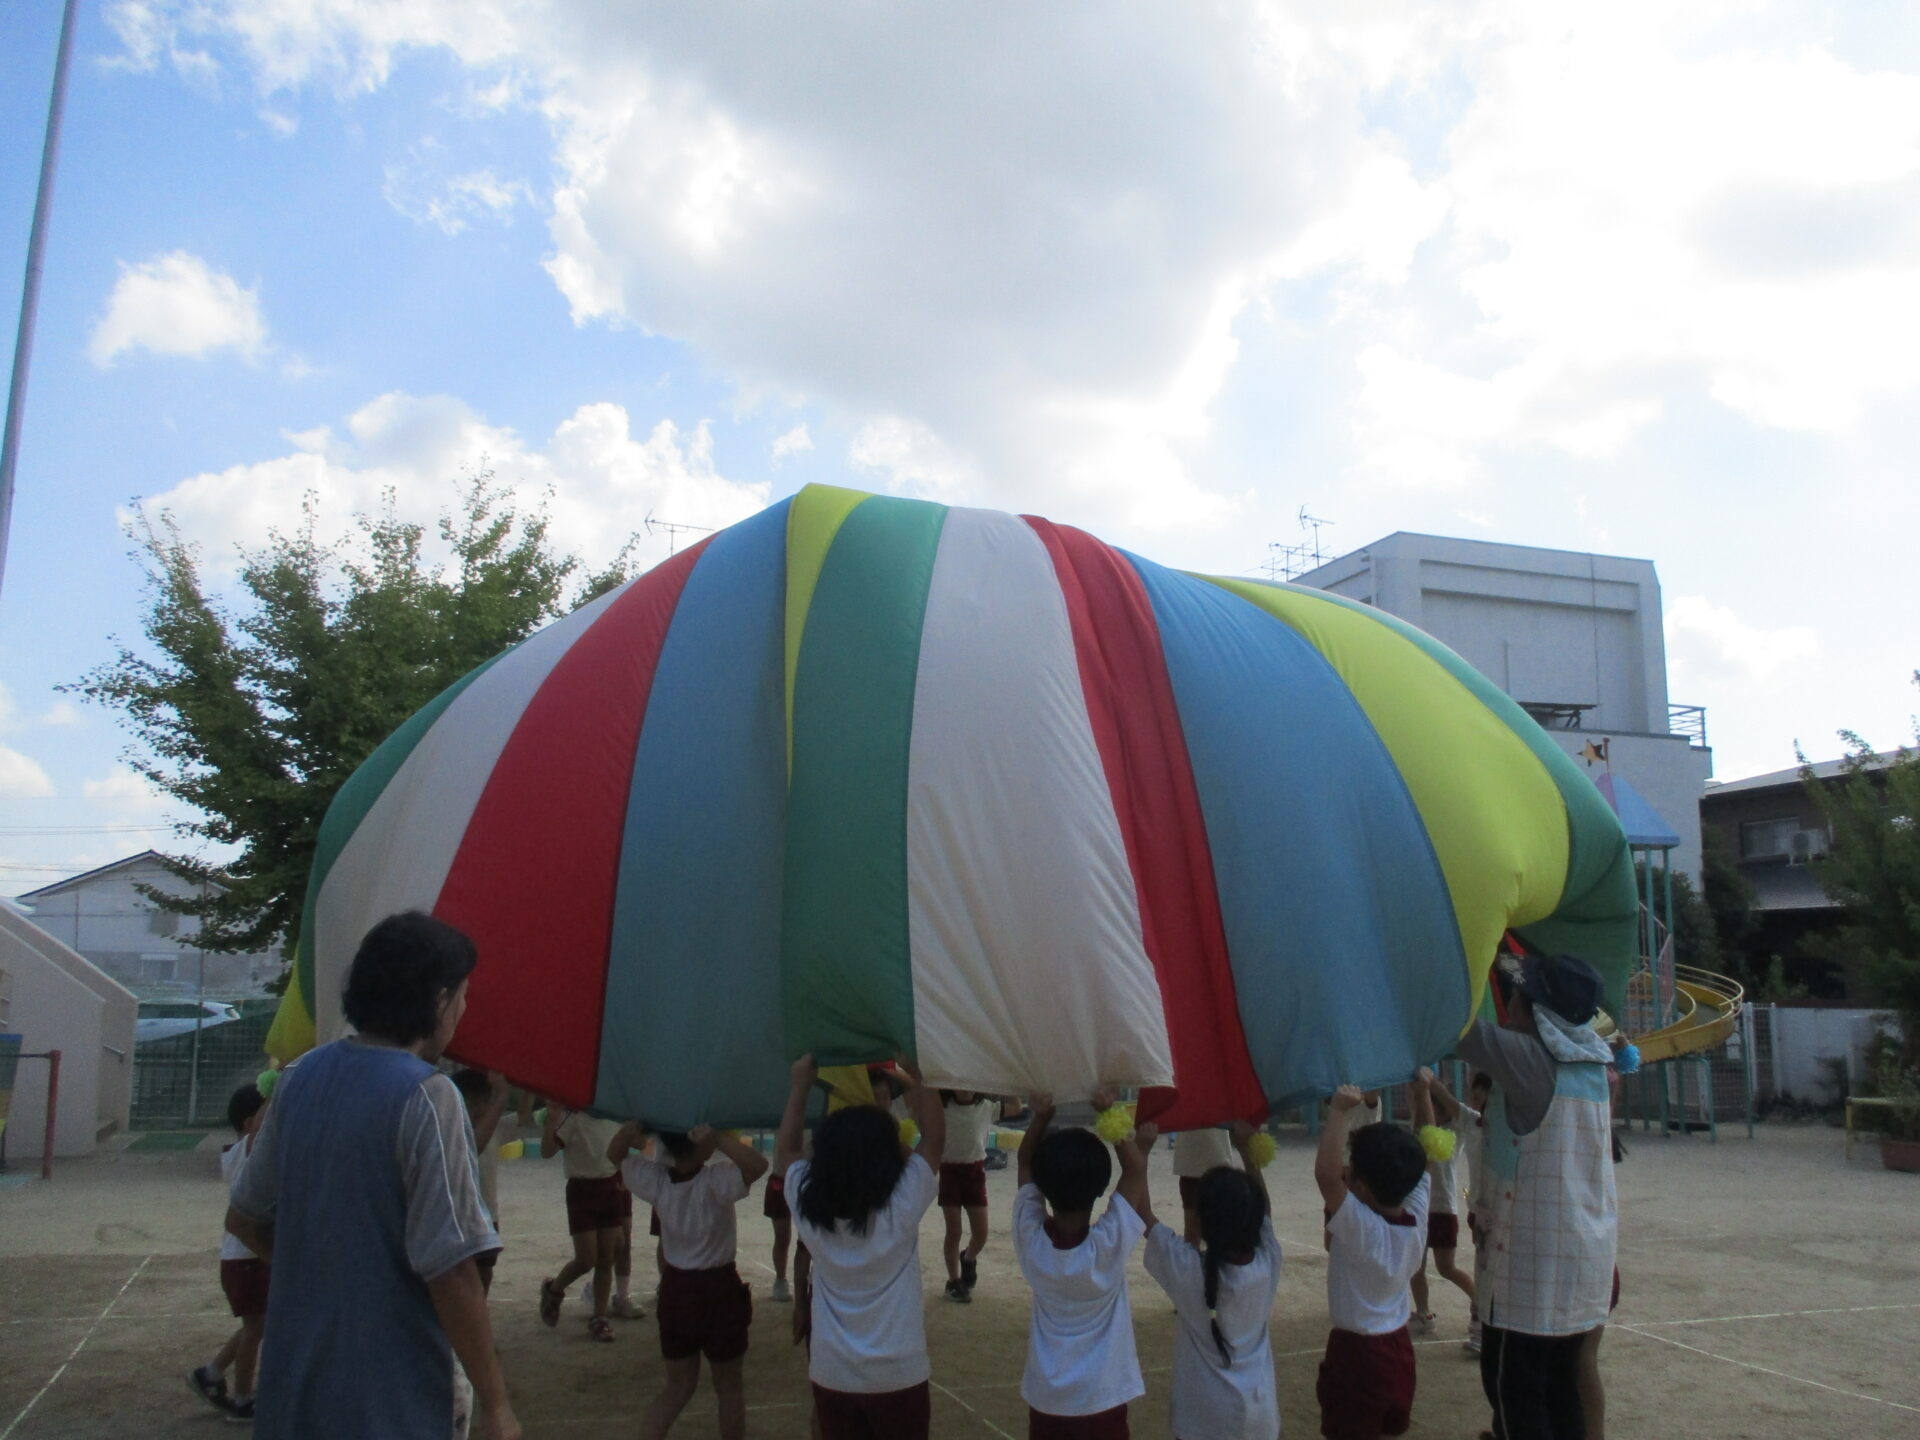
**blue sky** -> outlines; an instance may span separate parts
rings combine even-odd
[[[649,512],[720,525],[812,479],[1045,513],[1176,564],[1244,572],[1311,507],[1340,551],[1400,528],[1653,557],[1665,583],[1674,700],[1707,704],[1722,777],[1790,765],[1795,739],[1824,754],[1843,724],[1887,745],[1912,738],[1914,467],[1920,319],[1920,24],[1906,5],[1621,5],[1577,22],[1523,4],[1369,6],[1361,21],[1312,5],[1064,7],[987,15],[845,6],[799,12],[728,3],[625,9],[569,0],[90,1],[82,7],[0,625],[0,894],[157,840],[167,810],[119,767],[116,723],[55,693],[138,631],[139,577],[117,527],[130,499],[170,508],[215,563],[294,517],[308,489],[338,527],[391,484],[408,512],[430,518],[483,456],[529,495],[551,485],[560,538],[598,559]],[[18,284],[59,5],[0,8],[0,278]]]

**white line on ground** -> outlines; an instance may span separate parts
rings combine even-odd
[[[951,1398],[990,1431],[1004,1440],[1016,1440],[1013,1436],[999,1427],[971,1406],[953,1390],[936,1382],[930,1382],[931,1389],[946,1395]]]
[[[1844,1389],[1815,1380],[1720,1354],[1666,1337],[1651,1334],[1632,1325],[1617,1325],[1608,1328],[1623,1330],[1657,1342],[1763,1374],[1799,1383],[1849,1398],[1861,1400],[1920,1415],[1920,1407]]]
[[[90,1315],[57,1317],[32,1317],[6,1320],[0,1324],[11,1325],[42,1325],[84,1323],[97,1323],[105,1319],[140,1321],[161,1319],[229,1317],[230,1311],[217,1308],[188,1312],[162,1312],[147,1314],[140,1313],[94,1316]]]
[[[1920,1310],[1920,1302],[1849,1307],[1834,1307],[1785,1312],[1771,1312],[1659,1321],[1636,1321],[1620,1328],[1643,1328],[1702,1325],[1742,1321],[1808,1317],[1812,1316],[1914,1310]]]
[[[66,1358],[0,1434],[0,1440],[8,1440],[75,1359],[95,1332],[101,1322],[105,1320],[126,1291],[154,1257],[150,1254],[140,1260],[101,1313],[81,1336]]]

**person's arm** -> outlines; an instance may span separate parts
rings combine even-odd
[[[610,1140],[607,1149],[607,1159],[617,1166],[621,1165],[630,1153],[641,1146],[643,1130],[638,1122],[627,1122],[616,1131]]]
[[[1461,1103],[1452,1093],[1438,1073],[1428,1070],[1427,1075],[1427,1088],[1433,1103],[1437,1124],[1451,1127],[1462,1109]]]
[[[270,1261],[272,1257],[273,1225],[256,1221],[249,1215],[229,1204],[224,1221],[224,1230],[238,1239],[259,1258]]]
[[[1337,1211],[1346,1199],[1348,1192],[1343,1176],[1346,1160],[1347,1134],[1352,1110],[1364,1102],[1362,1092],[1355,1086],[1341,1086],[1331,1098],[1328,1120],[1322,1131],[1314,1165],[1314,1176],[1328,1212]]]
[[[1149,1190],[1147,1157],[1158,1134],[1156,1125],[1149,1123],[1136,1126],[1133,1136],[1115,1146],[1120,1172],[1115,1192],[1135,1211],[1149,1232],[1158,1221],[1152,1209]]]
[[[277,1208],[279,1108],[269,1103],[250,1138],[246,1159],[229,1188],[229,1205],[223,1226],[261,1259],[271,1259],[274,1223]]]
[[[1415,1130],[1435,1124],[1433,1102],[1430,1087],[1434,1077],[1429,1069],[1422,1067],[1409,1085],[1409,1101],[1412,1119]]]
[[[512,1410],[495,1348],[485,1292],[474,1260],[469,1257],[426,1283],[435,1311],[453,1349],[474,1388],[478,1410],[475,1434],[490,1440],[517,1440],[523,1432]]]
[[[713,1139],[715,1149],[737,1167],[745,1184],[749,1188],[771,1168],[769,1159],[730,1133],[722,1131],[716,1132],[709,1127],[702,1125],[689,1132],[689,1138],[700,1144],[710,1135]]]
[[[510,1094],[504,1077],[500,1072],[489,1072],[489,1095],[473,1118],[475,1149],[484,1151],[492,1141],[504,1112]]]
[[[1271,1201],[1263,1171],[1253,1160],[1250,1153],[1250,1147],[1254,1136],[1260,1133],[1257,1127],[1243,1120],[1234,1122],[1230,1128],[1230,1139],[1241,1160],[1243,1170],[1253,1182],[1268,1213],[1271,1214]]]
[[[565,1147],[565,1142],[560,1136],[559,1131],[569,1113],[550,1100],[546,1108],[540,1150],[541,1158],[550,1158]]]
[[[1484,1020],[1477,1020],[1457,1042],[1456,1051],[1469,1065],[1486,1072],[1504,1093],[1509,1124],[1515,1136],[1531,1133],[1544,1119],[1553,1097],[1555,1076],[1553,1063],[1539,1040],[1531,1034],[1496,1027]]]
[[[1032,1115],[1016,1156],[1018,1186],[1023,1187],[1032,1183],[1033,1159],[1051,1124],[1055,1111],[1053,1098],[1050,1094],[1034,1093],[1027,1098]]]
[[[791,1068],[791,1083],[787,1104],[777,1132],[774,1166],[783,1177],[791,1164],[803,1156],[805,1143],[805,1115],[808,1098],[818,1075],[818,1068],[812,1053],[797,1059]]]
[[[937,1175],[944,1154],[946,1122],[944,1105],[937,1090],[924,1084],[921,1072],[913,1062],[903,1057],[896,1062],[912,1084],[908,1102],[920,1135],[914,1150]]]

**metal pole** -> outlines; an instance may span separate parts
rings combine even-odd
[[[48,1051],[49,1071],[45,1137],[43,1146],[42,1167],[42,1179],[48,1181],[52,1180],[52,1166],[56,1139],[58,1094],[62,1051],[58,1049]]]
[[[193,1035],[186,1124],[189,1129],[197,1122],[197,1097],[200,1062],[202,1028],[205,1016],[204,1001],[205,955],[204,946],[198,943],[198,930],[196,929],[197,968],[198,972],[195,1027]],[[202,889],[203,898],[205,888],[203,884]]]
[[[28,248],[22,298],[3,435],[0,439],[0,589],[4,586],[6,553],[8,546],[20,426],[29,371],[47,219],[51,201],[70,58],[73,24],[79,0],[65,0]]]

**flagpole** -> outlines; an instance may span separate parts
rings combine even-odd
[[[47,218],[52,196],[75,17],[79,0],[65,0],[30,234],[20,312],[3,435],[0,439],[0,589],[4,584],[19,441],[38,300]]]

